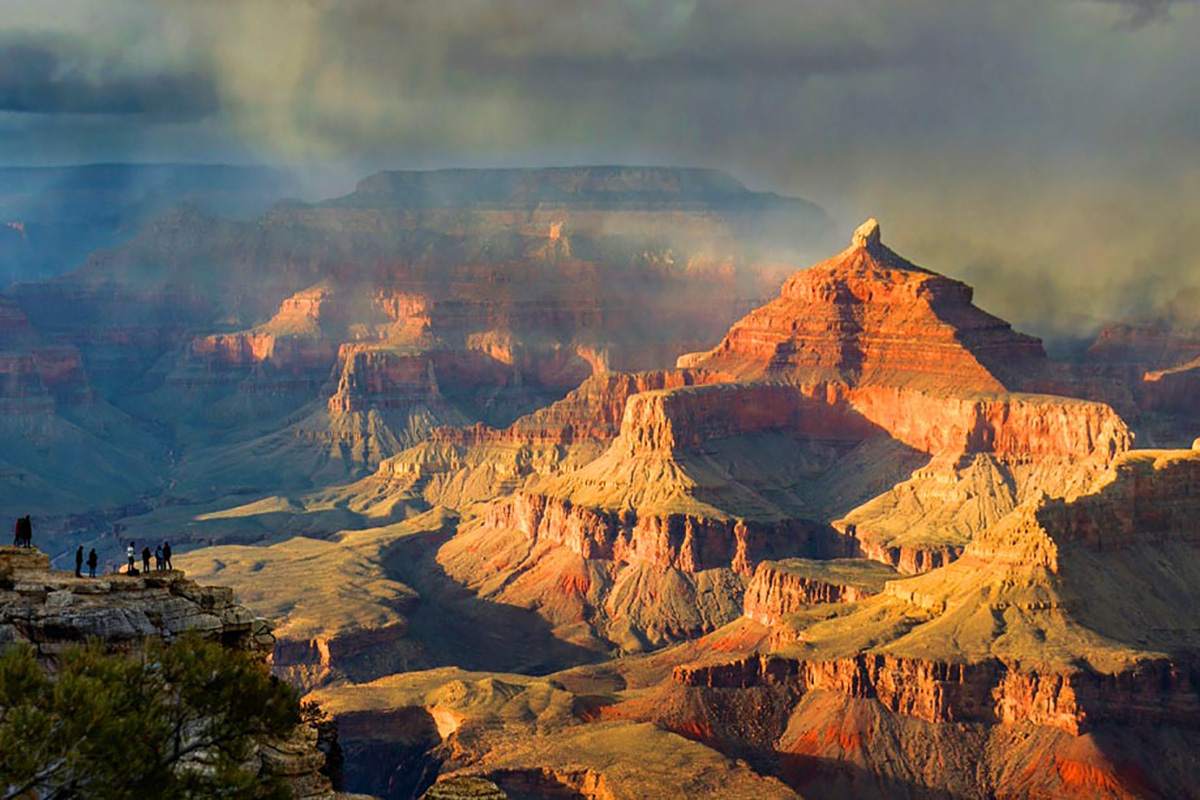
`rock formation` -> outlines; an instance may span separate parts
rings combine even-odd
[[[757,244],[769,240],[790,251],[812,247],[823,235],[829,219],[811,203],[748,190],[726,176],[703,170],[604,167],[538,170],[471,170],[380,174],[367,178],[350,195],[314,204],[282,203],[250,222],[224,218],[201,206],[176,207],[109,249],[94,252],[79,269],[51,280],[14,286],[7,298],[55,352],[43,347],[40,369],[27,356],[0,360],[0,383],[32,408],[86,373],[87,391],[114,405],[160,440],[137,451],[161,453],[170,465],[164,496],[154,497],[164,464],[125,463],[102,472],[126,476],[162,520],[184,503],[206,508],[225,497],[297,491],[360,478],[441,426],[481,422],[497,428],[555,401],[589,377],[616,369],[662,369],[683,350],[704,345],[778,280],[781,252]],[[65,515],[92,511],[88,503],[63,496],[55,525],[65,526]],[[31,463],[28,481],[63,482]]]
[[[716,349],[681,358],[678,371],[655,374],[654,380],[607,378],[607,384],[640,389],[626,396],[619,431],[599,456],[574,469],[530,470],[473,525],[443,548],[440,561],[453,577],[499,601],[536,608],[555,624],[635,646],[649,632],[651,642],[708,631],[728,621],[758,563],[765,559],[866,555],[912,574],[952,562],[977,532],[1041,491],[1061,495],[1084,486],[1130,446],[1132,438],[1123,420],[1103,403],[1018,391],[1045,378],[1049,367],[1039,342],[972,306],[970,288],[911,264],[882,244],[878,224],[872,219],[857,230],[847,251],[787,279],[779,297],[736,323]],[[656,595],[689,598],[727,592],[717,603],[685,602],[700,613],[662,615],[616,600],[635,584]],[[516,440],[564,414],[586,412],[597,388],[581,389],[572,399],[520,421],[491,441]],[[592,414],[589,434],[604,442],[615,402]],[[553,588],[545,583],[566,570],[573,576]]]
[[[355,784],[378,791],[387,785],[397,797],[441,775],[427,797],[468,777],[491,782],[512,797],[562,797],[643,800],[665,797],[698,797],[796,799],[797,795],[776,779],[758,775],[745,763],[723,756],[700,744],[648,724],[617,720],[586,723],[578,716],[582,698],[565,688],[559,680],[507,674],[473,673],[449,668],[396,675],[366,684],[331,686],[314,694],[343,721],[342,734],[350,751],[359,755]],[[412,777],[431,772],[425,782]]]
[[[71,574],[50,569],[49,558],[36,549],[0,547],[0,646],[15,642],[32,643],[40,660],[50,665],[67,648],[98,640],[109,650],[125,652],[138,650],[149,636],[169,640],[194,631],[229,648],[245,651],[267,660],[275,642],[270,623],[234,602],[232,589],[199,585],[178,571],[155,572],[138,577],[115,574],[94,579],[76,578]],[[253,756],[262,771],[283,777],[296,798],[331,800],[335,799],[329,780],[319,771],[326,759],[317,748],[317,731],[300,725],[291,739],[260,742]]]
[[[699,709],[712,706],[720,692],[747,693],[747,700],[769,687],[789,698],[791,716],[774,731],[771,747],[782,754],[795,786],[836,796],[847,787],[900,786],[915,773],[931,792],[954,791],[965,797],[1018,796],[1037,790],[1064,797],[1093,797],[1103,786],[1109,797],[1194,796],[1194,775],[1186,769],[1154,771],[1164,756],[1124,744],[1125,750],[1107,750],[1147,727],[1171,734],[1160,741],[1177,753],[1194,746],[1200,697],[1194,684],[1200,630],[1178,611],[1194,602],[1189,576],[1200,563],[1191,519],[1195,486],[1200,486],[1200,461],[1194,451],[1131,451],[1087,492],[1071,498],[1029,501],[975,538],[957,562],[920,577],[891,581],[877,594],[832,617],[793,616],[780,623],[783,645],[776,654],[675,670],[673,682],[696,694]],[[940,750],[955,761],[935,768],[914,749],[919,735],[937,735]],[[1017,737],[1037,740],[1039,748],[996,749],[994,744]],[[884,758],[901,758],[903,771],[881,766]],[[1014,776],[1036,774],[1046,763],[1056,766],[1020,783]],[[887,730],[887,745],[874,737]],[[927,796],[913,788],[906,796]]]
[[[877,561],[865,559],[830,560],[821,561],[800,559],[789,559],[781,561],[764,561],[759,563],[746,591],[743,608],[744,615],[766,626],[776,626],[786,617],[813,605],[828,603],[853,603],[879,593],[887,580],[897,576],[895,571]]]
[[[1192,289],[1179,292],[1171,301],[1143,316],[1112,323],[1102,329],[1086,353],[1086,368],[1104,376],[1127,391],[1140,428],[1144,430],[1150,443],[1171,446],[1186,444],[1200,411],[1196,398],[1196,369],[1200,362],[1200,313],[1196,310],[1200,292]]]
[[[276,620],[273,660],[274,671],[299,685],[316,685],[333,677],[374,678],[412,664],[416,656],[406,637],[409,625],[407,615],[420,601],[416,590],[388,576],[396,544],[407,536],[438,531],[449,522],[446,517],[437,513],[383,528],[349,532],[331,542],[299,537],[267,547],[226,546],[209,548],[178,558],[179,564],[200,578],[236,585],[240,596],[260,612]]]
[[[927,389],[942,393],[992,393],[1019,388],[1019,375],[1046,357],[1038,339],[1013,332],[1009,325],[971,305],[971,287],[913,265],[882,244],[879,224],[872,218],[855,231],[849,249],[787,279],[778,298],[739,321],[713,351],[681,357],[679,366],[716,368],[746,378],[781,377],[810,382],[823,380],[856,386],[876,384],[902,388]]]
[[[1144,371],[1168,369],[1200,357],[1200,289],[1182,290],[1166,304],[1142,316],[1111,323],[1102,329],[1088,351],[1090,360],[1102,363],[1132,364]]]
[[[453,777],[439,781],[427,790],[423,796],[423,800],[507,800],[508,795],[494,783],[483,778],[467,777]]]
[[[343,724],[358,790],[415,794],[439,778],[480,776],[514,796],[633,797],[682,796],[971,798],[1195,798],[1200,631],[1184,610],[1197,605],[1199,451],[1134,450],[1127,423],[1076,374],[1058,371],[1034,341],[971,305],[970,288],[905,261],[883,245],[877,224],[867,223],[844,253],[787,280],[780,296],[734,325],[721,344],[668,370],[595,373],[559,400],[507,424],[439,428],[353,484],[288,500],[307,513],[353,513],[366,529],[267,547],[219,547],[190,556],[211,580],[262,588],[252,601],[282,616],[276,668],[305,681]],[[414,368],[392,385],[447,397],[439,345],[422,351],[437,381]],[[422,196],[423,188],[401,181],[395,190]],[[1050,385],[1079,397],[1038,393]]]

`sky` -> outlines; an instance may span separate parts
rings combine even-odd
[[[721,168],[753,187],[801,196],[824,205],[849,232],[867,214],[880,218],[886,242],[918,263],[973,283],[982,306],[1039,333],[1082,335],[1106,318],[1141,311],[1200,279],[1200,261],[1191,242],[1200,202],[1200,2],[1180,0],[0,0],[0,163],[33,165],[114,161],[187,161],[341,166],[364,175],[379,168],[600,163],[673,164]]]

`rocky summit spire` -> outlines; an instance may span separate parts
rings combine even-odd
[[[854,231],[852,238],[852,246],[860,248],[873,248],[879,246],[881,242],[880,226],[876,218],[870,217]]]

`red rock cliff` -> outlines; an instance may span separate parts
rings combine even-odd
[[[878,224],[871,219],[856,231],[850,247],[835,257],[793,275],[784,285],[779,297],[736,323],[718,346],[711,351],[680,357],[679,366],[718,369],[746,377],[771,377],[837,381],[855,385],[879,384],[931,390],[992,393],[1020,386],[1020,373],[1045,361],[1040,340],[1014,332],[1008,324],[972,306],[972,290],[968,286],[913,265],[881,244]]]

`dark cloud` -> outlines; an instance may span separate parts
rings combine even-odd
[[[218,109],[217,91],[210,76],[188,72],[139,72],[115,57],[101,55],[91,51],[84,42],[58,37],[0,39],[0,111],[39,114],[89,114],[148,115],[165,119],[198,119],[213,113]]]
[[[1172,6],[1192,2],[1196,0],[1098,0],[1102,2],[1108,2],[1125,7],[1128,14],[1122,24],[1130,28],[1139,28],[1152,22],[1159,22],[1168,20]]]
[[[56,0],[57,16],[47,15],[45,0],[0,0],[25,13],[5,13],[8,45],[0,44],[0,113],[0,147],[27,160],[176,159],[350,162],[363,173],[379,167],[606,162],[689,164],[724,168],[752,185],[816,199],[851,227],[862,215],[878,215],[891,242],[922,264],[971,279],[988,309],[1044,334],[1074,328],[1153,302],[1186,282],[1200,282],[1200,257],[1179,244],[1177,230],[1195,228],[1200,199],[1200,47],[1200,4],[1191,0],[428,0]]]

